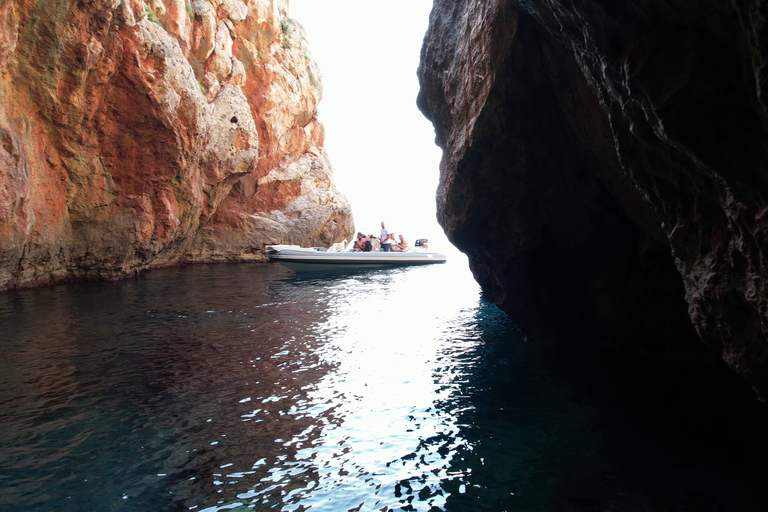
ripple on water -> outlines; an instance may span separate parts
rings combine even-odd
[[[620,439],[627,430],[610,431],[591,403],[541,363],[537,353],[495,307],[480,301],[478,288],[461,263],[319,278],[296,276],[274,265],[219,265],[160,270],[123,283],[89,283],[0,294],[0,321],[7,331],[0,371],[0,507],[4,510],[282,510],[286,511],[589,510],[627,504],[616,496],[638,496],[634,482],[602,452],[607,435]],[[659,484],[650,503],[673,503],[677,492]],[[708,493],[669,471],[684,490]],[[709,482],[720,473],[706,468],[692,477]],[[705,495],[705,504],[721,498]]]

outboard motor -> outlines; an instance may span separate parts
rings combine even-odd
[[[415,247],[420,247],[424,249],[428,249],[428,239],[424,238],[420,238],[422,239],[417,239],[415,242]]]

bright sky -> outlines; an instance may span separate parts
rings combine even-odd
[[[382,220],[412,243],[416,238],[429,237],[431,249],[441,251],[447,242],[435,218],[435,200],[441,152],[434,143],[434,130],[415,105],[419,88],[416,74],[423,40],[433,0],[394,0],[387,2],[371,2],[356,0],[290,0],[290,17],[305,26],[310,50],[322,73],[323,98],[317,111],[326,131],[326,150],[333,166],[335,183],[351,202],[357,231],[378,235]]]

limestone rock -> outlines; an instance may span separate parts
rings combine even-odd
[[[86,278],[120,278],[140,270],[190,261],[264,260],[264,244],[299,239],[314,246],[349,238],[353,224],[348,203],[333,185],[316,114],[321,92],[314,76],[319,76],[298,23],[290,45],[280,23],[288,19],[287,2],[276,0],[210,2],[197,0],[188,5],[179,0],[98,0],[75,5],[43,4],[29,0],[7,0],[0,5],[0,289]],[[300,169],[292,178],[300,189],[257,185],[267,174],[289,168]],[[232,225],[232,219],[281,218],[275,208],[284,208],[285,226],[271,231],[250,228],[250,223]]]
[[[635,364],[648,360],[654,368],[696,369],[699,382],[716,373],[723,362],[748,381],[762,397],[768,396],[768,173],[768,104],[765,93],[768,82],[768,32],[764,1],[672,3],[639,0],[617,3],[584,0],[540,2],[488,0],[460,3],[436,0],[421,57],[419,106],[435,126],[437,142],[443,149],[437,214],[450,239],[469,256],[471,268],[487,293],[535,339],[571,341],[577,351],[590,352],[586,340]]]
[[[332,172],[326,155],[315,150],[293,160],[288,160],[265,176],[254,182],[253,174],[238,182],[217,213],[216,229],[202,228],[188,258],[191,261],[241,261],[262,258],[262,246],[253,246],[248,240],[260,240],[265,245],[282,243],[326,247],[336,241],[351,240],[351,234],[347,203],[332,185]],[[247,213],[255,203],[259,206],[255,213]]]

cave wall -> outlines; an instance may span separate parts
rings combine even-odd
[[[321,74],[310,54],[302,26],[289,17],[287,0],[113,0],[42,2],[34,0],[0,0],[0,290],[88,278],[119,278],[149,268],[193,262],[264,260],[263,245],[277,242],[325,246],[353,235],[351,206],[333,184],[331,166],[323,147],[325,133],[316,113],[322,93]]]
[[[749,382],[762,398],[768,393],[768,340],[766,336],[766,186],[768,155],[768,119],[766,103],[768,31],[765,22],[768,4],[760,1],[723,2],[641,1],[513,1],[491,0],[451,2],[436,0],[421,55],[419,107],[435,126],[436,142],[443,150],[437,217],[452,242],[468,255],[472,270],[484,291],[534,339],[593,358],[606,353],[625,363],[620,368],[645,367],[661,376],[682,371],[700,381],[723,374],[725,365]]]

